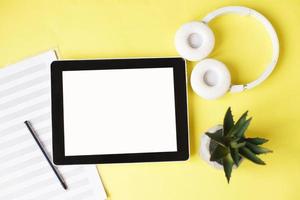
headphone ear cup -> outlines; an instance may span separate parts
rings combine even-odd
[[[215,42],[215,38],[213,32],[209,27],[209,26],[201,22],[195,22],[197,21],[193,22],[187,23],[181,26],[177,31],[175,37],[175,46],[179,54],[184,58],[190,61],[197,61],[201,60],[209,55],[213,49]]]
[[[192,72],[191,77],[191,86],[194,92],[205,99],[215,99],[222,96],[227,92],[229,91],[231,83],[231,78],[230,73],[226,66],[226,65],[219,61],[214,59],[204,59],[195,66]]]

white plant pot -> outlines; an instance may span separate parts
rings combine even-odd
[[[209,149],[210,144],[211,140],[204,132],[201,137],[201,139],[200,144],[201,142],[199,153],[203,160],[209,164],[210,165],[217,169],[223,169],[223,166],[217,162],[213,161],[210,161],[210,157],[211,155]],[[223,128],[223,126],[221,125],[217,125],[207,130],[206,132],[213,133],[214,133],[219,130]]]
[[[209,148],[211,140],[204,132],[201,137],[201,142],[200,140],[201,145],[200,146],[199,153],[203,160],[209,164],[210,165],[217,169],[223,169],[223,165],[219,164],[219,163],[214,161],[210,161],[211,154],[210,153]],[[212,133],[216,133],[218,130],[223,129],[223,125],[217,125],[207,130],[206,132]],[[234,164],[233,169],[235,169],[238,167],[235,165]],[[243,160],[243,157],[240,161],[240,164]]]

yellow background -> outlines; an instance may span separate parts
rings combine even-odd
[[[217,200],[221,199],[242,200],[254,199],[295,200],[300,199],[300,130],[299,126],[300,110],[300,0],[165,0],[48,0],[0,0],[0,67],[52,48],[58,48],[61,58],[92,58],[117,57],[172,56],[177,54],[173,44],[174,35],[179,26],[188,21],[200,19],[214,9],[228,5],[241,5],[248,6],[261,12],[272,22],[279,35],[281,51],[278,65],[271,77],[258,88],[239,94],[229,94],[219,100],[205,101],[194,94],[189,85],[189,105],[191,156],[188,162],[130,164],[97,165],[110,200],[180,200],[185,199],[189,200],[204,199]],[[238,170],[233,171],[231,183],[227,185],[223,172],[213,169],[198,157],[199,140],[203,131],[216,124],[221,122],[227,106],[231,106],[236,117],[248,109],[254,118],[248,132],[250,136],[268,137],[271,141],[265,145],[275,152],[261,157],[267,162],[267,166],[261,166],[245,161]],[[217,19],[211,24],[216,36],[215,50],[210,56],[224,61],[231,72],[234,84],[255,79],[263,70],[271,55],[270,41],[263,27],[252,18],[229,15]],[[189,75],[195,63],[188,63]]]

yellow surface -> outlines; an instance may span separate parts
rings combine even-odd
[[[272,21],[279,35],[281,50],[278,66],[272,75],[264,84],[253,90],[238,94],[230,94],[216,101],[206,101],[196,96],[189,87],[189,104],[191,156],[188,162],[100,165],[98,167],[108,194],[111,200],[180,200],[184,199],[191,200],[205,199],[216,200],[247,200],[254,199],[295,200],[300,199],[300,130],[299,126],[300,114],[300,1],[296,0],[142,0],[69,0],[0,0],[0,67],[51,48],[58,48],[62,58],[91,58],[114,57],[161,56],[177,55],[173,44],[174,34],[178,27],[188,21],[200,19],[210,11],[222,6],[231,5],[242,5],[251,7],[261,12]],[[199,140],[202,132],[222,120],[224,113],[228,106],[232,106],[234,114],[238,116],[248,108],[254,119],[247,134],[269,138],[270,142],[266,146],[274,150],[273,154],[262,156],[268,165],[261,167],[245,161],[239,169],[234,171],[230,185],[227,184],[223,172],[213,169],[198,157]],[[235,83],[241,83],[245,80],[252,80],[263,71],[265,65],[270,57],[270,42],[262,26],[247,16],[242,18],[229,15],[217,19],[211,25],[216,35],[216,47],[211,57],[221,59],[228,65]],[[188,63],[189,74],[195,64]]]

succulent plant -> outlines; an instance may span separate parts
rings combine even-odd
[[[205,133],[211,140],[210,146],[211,154],[210,161],[215,161],[223,165],[224,172],[228,182],[229,183],[231,175],[232,169],[234,165],[239,166],[240,162],[242,158],[248,159],[254,163],[261,165],[265,165],[265,162],[256,155],[272,152],[272,151],[264,147],[260,146],[269,140],[262,138],[249,138],[245,137],[245,133],[252,119],[252,118],[247,119],[248,110],[243,114],[236,123],[234,122],[230,106],[225,115],[223,123],[223,129],[219,130],[214,133]]]

